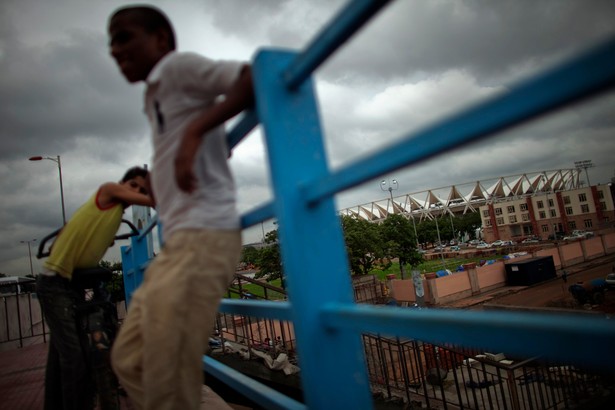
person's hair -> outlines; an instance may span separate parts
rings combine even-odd
[[[131,168],[127,171],[126,172],[121,180],[121,182],[125,182],[135,178],[138,177],[147,178],[149,172],[147,169],[140,167],[136,166]]]
[[[111,17],[110,22],[116,17],[123,14],[129,14],[135,23],[144,28],[149,34],[161,29],[167,33],[168,37],[168,45],[171,51],[176,49],[176,43],[174,29],[167,16],[158,8],[148,5],[134,5],[120,8],[115,11]]]

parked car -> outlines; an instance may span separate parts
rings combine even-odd
[[[573,230],[571,234],[573,236],[580,236],[586,238],[592,237],[594,236],[593,232],[589,231],[579,230]]]
[[[496,247],[503,246],[504,242],[503,240],[497,240],[491,243],[492,248],[493,247]]]
[[[609,289],[615,289],[615,273],[608,273],[605,279],[606,284]]]
[[[539,240],[535,238],[527,238],[520,243],[524,244],[528,244],[539,243]]]
[[[506,240],[508,241],[503,241],[502,246],[512,246],[516,244],[517,243],[511,240]]]
[[[451,246],[449,250],[452,251],[460,251],[460,247],[456,245],[452,246]]]
[[[479,245],[478,244],[482,241],[476,240],[478,239],[473,239],[468,242],[468,245],[473,246]]]
[[[485,242],[479,242],[477,246],[476,245],[476,249],[486,249],[491,247],[491,245]]]
[[[563,240],[568,241],[583,239],[589,238],[594,236],[593,232],[580,230],[573,230],[571,234],[564,237]]]

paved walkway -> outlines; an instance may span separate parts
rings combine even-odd
[[[36,344],[38,345],[29,346],[18,349],[0,352],[0,408],[5,409],[18,409],[22,410],[34,409],[38,410],[43,408],[44,378],[47,349],[47,344]]]
[[[44,388],[45,368],[48,349],[48,344],[43,343],[33,345],[0,352],[0,410],[38,410],[43,409],[44,399]],[[214,392],[209,387],[203,386],[201,408],[220,410],[251,410],[247,407],[231,403],[226,403]],[[133,410],[134,408],[127,397],[120,397],[120,410]]]
[[[38,410],[43,409],[44,399],[44,388],[45,368],[48,349],[48,344],[40,343],[22,348],[0,352],[0,409],[14,410]],[[120,397],[120,409],[134,409],[125,397]]]

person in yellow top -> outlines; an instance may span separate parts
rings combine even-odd
[[[80,329],[75,305],[83,300],[83,290],[78,288],[72,281],[73,269],[96,267],[113,241],[120,224],[124,210],[131,205],[154,206],[153,196],[150,196],[148,170],[135,167],[128,170],[119,183],[109,182],[102,184],[86,203],[80,207],[62,229],[51,247],[50,255],[44,265],[45,270],[37,276],[37,295],[50,331],[50,339],[45,380],[45,409],[92,409],[94,404],[94,388],[86,359],[86,344],[85,335]]]

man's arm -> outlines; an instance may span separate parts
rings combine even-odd
[[[131,190],[125,186],[118,183],[108,182],[100,186],[98,200],[99,206],[104,207],[120,202],[124,204],[126,208],[131,205],[138,205],[154,207],[155,203],[152,197]]]
[[[210,130],[228,120],[247,108],[253,105],[254,96],[251,72],[251,68],[247,65],[243,67],[239,77],[231,89],[225,96],[226,98],[205,111],[191,122],[187,127],[177,154],[175,161],[175,175],[176,181],[180,189],[186,192],[192,192],[196,186],[196,178],[193,172],[193,164],[194,158],[202,141],[203,135]]]

